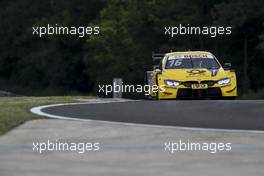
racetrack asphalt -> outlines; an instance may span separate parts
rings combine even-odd
[[[133,101],[109,103],[91,104],[85,104],[67,105],[51,107],[48,107],[41,110],[42,112],[53,115],[73,118],[84,119],[98,120],[115,122],[138,123],[142,124],[161,125],[171,126],[190,127],[226,129],[258,130],[264,130],[264,100],[188,100],[174,101],[166,100],[164,101]]]

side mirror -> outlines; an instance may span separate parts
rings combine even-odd
[[[224,63],[223,69],[226,70],[230,70],[231,68],[231,63]]]
[[[158,66],[154,66],[154,71],[158,73],[161,73],[162,71],[162,67],[161,69],[160,65],[156,65]]]
[[[155,71],[156,72],[159,74],[163,71],[162,70],[158,68],[156,68]]]

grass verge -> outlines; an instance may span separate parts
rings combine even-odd
[[[91,98],[91,97],[69,96],[63,96],[59,97],[0,97],[0,135],[1,135],[5,133],[11,129],[29,120],[44,118],[39,116],[35,115],[30,112],[30,108],[36,106],[50,104],[61,103],[76,102],[78,98]]]

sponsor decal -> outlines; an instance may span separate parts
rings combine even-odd
[[[191,70],[186,72],[189,73],[190,76],[196,75],[200,75],[205,73],[207,71],[203,70],[197,70],[199,69],[195,70]]]
[[[196,58],[213,58],[213,56],[208,54],[183,54],[185,55],[180,55],[170,56],[169,55],[168,60],[181,59]]]

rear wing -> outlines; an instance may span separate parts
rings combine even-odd
[[[167,53],[158,53],[152,52],[152,59],[155,60],[162,60],[166,54]]]

